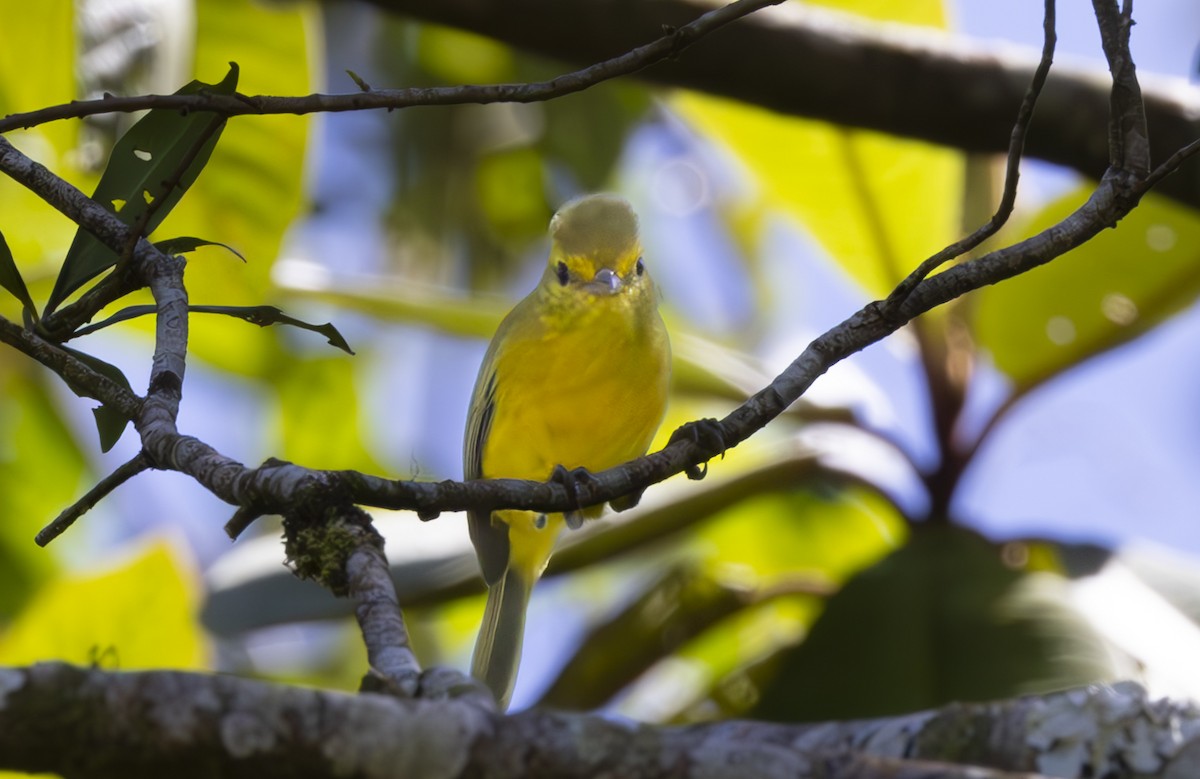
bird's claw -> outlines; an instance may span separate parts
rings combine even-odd
[[[712,418],[705,418],[686,423],[674,431],[669,440],[668,445],[678,440],[688,440],[706,452],[712,452],[715,457],[718,453],[723,460],[727,448],[721,423],[717,420]],[[687,466],[684,471],[688,478],[692,480],[702,480],[707,474],[708,466],[707,462]]]
[[[569,496],[574,508],[563,512],[564,521],[568,527],[573,530],[579,529],[582,525],[584,520],[578,495],[578,484],[583,483],[590,484],[595,482],[595,477],[586,468],[580,467],[568,470],[565,466],[560,464],[555,466],[550,480],[563,486]]]

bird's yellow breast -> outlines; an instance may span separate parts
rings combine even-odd
[[[482,476],[547,479],[556,465],[599,471],[644,454],[661,420],[665,409],[669,371],[669,350],[665,328],[654,306],[621,299],[605,299],[575,311],[539,310],[514,317],[522,333],[506,340],[507,347],[496,355],[495,413],[482,453]],[[529,305],[537,308],[536,298]]]

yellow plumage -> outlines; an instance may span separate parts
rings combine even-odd
[[[483,361],[474,391],[464,444],[464,467],[466,479],[509,477],[546,481],[557,466],[602,471],[645,453],[662,419],[666,403],[670,356],[667,333],[657,310],[658,295],[642,260],[636,217],[626,200],[613,195],[592,195],[567,203],[551,221],[552,246],[548,266],[537,288],[514,308],[499,326]],[[530,511],[469,512],[469,528],[490,591],[472,665],[472,674],[486,682],[504,707],[514,687],[524,629],[524,614],[533,584],[544,570],[564,520],[562,513],[542,517]],[[583,518],[600,516],[602,505],[580,511]]]

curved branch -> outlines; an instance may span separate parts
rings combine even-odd
[[[1028,239],[961,264],[920,282],[898,306],[871,303],[812,342],[784,372],[718,423],[708,426],[717,436],[677,436],[663,450],[600,473],[570,494],[561,484],[502,479],[466,483],[447,481],[432,483],[391,480],[348,471],[320,471],[273,461],[252,470],[175,429],[174,416],[186,342],[186,310],[169,290],[181,286],[182,261],[167,257],[144,240],[139,241],[130,260],[131,269],[155,289],[161,313],[152,384],[153,410],[135,417],[145,450],[156,466],[188,473],[217,496],[243,509],[242,519],[264,511],[286,512],[310,499],[325,500],[331,493],[360,504],[415,511],[426,520],[443,511],[510,508],[554,512],[605,502],[642,489],[679,472],[697,473],[697,467],[749,437],[787,409],[833,364],[887,336],[922,313],[980,287],[1015,276],[1054,259],[1116,223],[1134,208],[1147,186],[1139,171],[1113,167],[1104,175],[1088,201],[1060,223]],[[113,215],[38,164],[31,161],[0,136],[0,169],[30,188],[117,251],[129,241],[128,229]],[[0,320],[0,332],[64,370],[71,364],[13,324]],[[132,407],[139,399],[123,389],[92,381],[89,393],[117,407]],[[1111,61],[1128,56],[1127,35],[1105,51]],[[1123,133],[1139,126],[1120,113],[1112,119]],[[1131,67],[1121,74],[1125,87],[1137,83]],[[720,9],[747,12],[752,6],[735,4]],[[1119,104],[1126,112],[1137,109],[1137,100]],[[676,39],[682,29],[652,46]],[[1104,0],[1097,0],[1098,17]],[[1186,154],[1171,158],[1183,162]]]

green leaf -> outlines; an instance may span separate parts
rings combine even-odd
[[[0,233],[0,284],[20,301],[27,317],[32,317],[36,322],[36,310],[27,288],[17,268],[12,254],[2,233]]]
[[[278,258],[283,232],[304,214],[302,163],[308,129],[314,117],[242,116],[228,123],[199,183],[174,210],[164,228],[176,235],[205,236],[234,246],[249,258]],[[196,4],[195,73],[202,74],[222,72],[226,62],[236,60],[242,69],[237,91],[246,94],[307,94],[320,88],[312,79],[323,67],[309,57],[315,50],[313,35],[319,39],[319,9],[307,3],[249,3],[244,0],[207,0]],[[189,334],[189,356],[247,377],[263,378],[273,369],[277,338],[239,338],[241,324],[223,320]],[[230,305],[256,305],[272,295],[271,262],[256,262],[245,265],[216,261],[189,272],[187,286],[192,301],[216,301]]]
[[[348,343],[340,333],[331,323],[313,324],[288,316],[278,308],[271,306],[252,306],[248,307],[232,306],[189,306],[189,311],[197,313],[215,313],[239,318],[262,327],[277,324],[284,324],[318,333],[326,337],[328,343],[352,355],[354,354]]]
[[[130,420],[120,412],[103,404],[93,410],[99,435],[102,453],[109,451],[120,438]],[[83,362],[97,372],[113,380],[132,392],[132,388],[126,377],[117,367],[86,353],[64,346],[59,347]],[[79,397],[90,397],[77,387],[70,387]]]
[[[81,493],[85,466],[84,456],[64,418],[55,389],[59,379],[28,360],[10,362],[0,374],[0,447],[0,493],[3,497],[4,520],[0,525],[0,624],[5,623],[56,569],[58,560],[32,543],[32,538],[44,522],[55,515]]]
[[[748,588],[731,585],[694,565],[682,564],[671,568],[614,617],[590,631],[581,643],[579,650],[562,669],[538,705],[572,709],[590,709],[601,705],[647,669],[699,633],[754,602],[754,592]]]
[[[240,252],[227,244],[194,237],[179,237],[156,242],[154,245],[163,252],[169,254],[181,254],[190,252],[202,246],[219,246],[229,251],[245,263],[246,259]]]
[[[781,116],[764,109],[693,93],[678,93],[670,104],[694,129],[729,149],[759,185],[761,196],[757,208],[778,209],[794,216],[836,262],[872,297],[883,297],[918,263],[958,237],[963,165],[961,153],[866,131],[856,131],[816,121]]]
[[[1043,267],[976,292],[974,328],[976,342],[989,352],[994,362],[1022,391],[1096,354],[1134,338],[1192,302],[1200,291],[1200,213],[1155,195],[1149,195],[1112,230],[1103,231],[1092,240]],[[1058,222],[1079,205],[1087,193],[1081,190],[1050,204],[1024,231],[1030,236]]]
[[[17,665],[52,659],[84,664],[99,662],[111,663],[125,670],[141,668],[199,669],[207,666],[207,651],[194,617],[199,598],[193,576],[169,545],[159,541],[122,565],[103,573],[51,580],[37,593],[0,639],[0,665]]]
[[[342,335],[331,323],[313,324],[288,316],[278,308],[271,306],[227,306],[189,305],[189,313],[198,313],[221,314],[241,319],[261,327],[277,324],[288,325],[315,332],[325,336],[330,344],[350,354],[355,354]],[[76,336],[86,335],[114,324],[155,313],[157,309],[155,305],[139,305],[124,308],[106,319],[77,331]]]
[[[354,371],[349,370],[345,359],[335,357],[302,358],[292,357],[278,362],[273,381],[278,397],[282,459],[303,463],[315,468],[350,468],[370,472],[379,470],[379,465],[364,441],[364,432],[370,429],[371,422],[363,417],[361,394]],[[327,424],[333,417],[341,421],[336,425]]]
[[[778,672],[765,687],[751,717],[780,721],[818,721],[885,716],[931,708],[951,702],[997,699],[1108,680],[1111,673],[1106,647],[1067,604],[1063,579],[1049,573],[1026,573],[1004,565],[998,548],[968,530],[936,526],[916,528],[909,544],[854,578],[833,596],[803,642],[777,657]]]
[[[151,111],[128,131],[116,145],[92,198],[141,235],[148,235],[160,224],[203,170],[224,128],[226,118],[210,112],[182,112],[175,110],[156,109]],[[115,264],[119,257],[82,227],[76,234],[46,307],[47,315],[84,283]],[[227,76],[217,85],[193,80],[175,94],[211,93],[233,94],[238,78],[238,66],[232,62]]]
[[[669,106],[700,134],[729,150],[758,186],[753,210],[782,211],[796,218],[829,255],[870,297],[884,297],[915,265],[959,237],[963,171],[962,153],[913,141],[780,114],[726,99],[681,91],[671,97]],[[944,28],[947,18],[942,0],[895,3],[882,0],[826,0],[820,4],[876,19]]]

